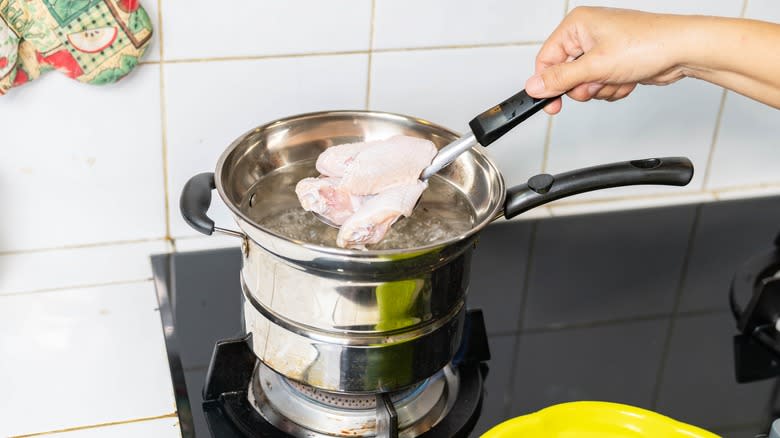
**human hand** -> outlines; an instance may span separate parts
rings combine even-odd
[[[657,14],[621,9],[590,7],[577,7],[569,13],[545,42],[536,57],[535,74],[526,82],[525,89],[528,94],[536,98],[552,97],[566,93],[571,98],[578,101],[585,101],[596,98],[611,101],[623,98],[632,92],[638,84],[667,85],[686,76],[681,64],[682,36],[685,26],[680,23],[682,16]],[[561,99],[557,99],[545,107],[546,113],[555,114],[561,110]]]

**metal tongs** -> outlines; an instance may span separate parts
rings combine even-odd
[[[460,155],[478,144],[486,147],[501,137],[513,128],[543,108],[558,97],[538,99],[531,97],[523,90],[497,105],[483,112],[470,121],[469,125],[471,132],[457,140],[441,148],[428,167],[422,171],[420,179],[425,181],[453,162]]]
[[[499,104],[483,112],[469,122],[471,132],[457,140],[440,149],[430,165],[422,171],[420,179],[425,181],[453,162],[462,153],[479,144],[486,147],[537,112],[562,95],[547,98],[537,99],[528,95],[524,89]],[[568,62],[576,60],[583,54],[571,56]]]

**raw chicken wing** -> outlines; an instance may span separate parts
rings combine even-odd
[[[341,228],[337,237],[337,246],[345,248],[360,248],[380,242],[393,224],[402,216],[411,215],[417,201],[428,184],[418,179],[424,168],[428,166],[438,151],[430,140],[405,136],[395,136],[385,140],[346,144],[330,147],[321,153],[316,162],[316,168],[322,175],[318,178],[305,178],[296,185],[296,193],[304,209],[318,214]]]
[[[366,148],[372,146],[375,142],[361,142],[359,143],[351,143],[333,146],[327,149],[320,154],[316,162],[316,169],[322,174],[326,176],[337,177],[343,177],[347,167],[354,159],[357,154]]]
[[[429,165],[438,151],[431,141],[419,138],[404,136],[395,136],[383,141],[375,142],[362,149],[347,163],[341,182],[341,186],[354,195],[367,195],[379,193],[386,189],[402,185],[411,185],[418,180],[423,169]]]
[[[367,199],[357,211],[343,223],[337,237],[337,246],[344,248],[365,248],[365,245],[378,243],[382,240],[392,224],[402,216],[407,216],[411,215],[417,201],[427,187],[427,183],[417,180],[409,184],[400,185],[383,191]]]
[[[354,196],[339,186],[341,178],[325,177],[320,178],[305,178],[298,182],[295,190],[299,200],[304,210],[312,211],[326,218],[336,225],[340,225],[356,212],[362,203],[362,198],[358,196]]]

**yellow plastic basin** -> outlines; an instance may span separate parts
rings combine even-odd
[[[576,438],[637,438],[641,437],[690,438],[715,438],[719,436],[703,429],[680,422],[654,412],[622,404],[603,402],[583,401],[555,405],[530,414],[508,420],[494,427],[481,436],[481,438]]]

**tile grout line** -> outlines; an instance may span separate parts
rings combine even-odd
[[[554,117],[548,114],[547,116],[548,118],[543,149],[543,153],[541,167],[541,172],[544,173],[548,171],[548,167],[549,153],[551,144],[551,140],[553,125],[553,121]]]
[[[350,51],[317,52],[280,54],[266,55],[225,56],[221,57],[193,58],[171,59],[160,62],[166,64],[201,63],[235,61],[247,61],[260,60],[283,59],[297,58],[314,57],[339,56],[345,55],[368,54],[369,50],[352,50]]]
[[[372,67],[373,47],[375,35],[375,22],[376,0],[371,0],[370,24],[369,37],[369,44],[367,64],[367,76],[364,109],[368,110],[370,106],[371,78],[372,78]]]
[[[194,58],[186,58],[162,60],[158,62],[164,64],[215,62],[253,60],[283,59],[296,58],[311,57],[334,56],[392,52],[427,51],[461,49],[495,48],[539,45],[543,41],[517,41],[510,42],[475,44],[448,45],[436,46],[427,46],[372,49],[368,50],[347,50],[343,51],[288,53],[264,55],[247,55],[216,57]],[[147,61],[151,63],[159,63],[154,61]]]
[[[627,317],[607,320],[578,322],[572,324],[550,325],[539,327],[534,327],[520,330],[517,334],[535,334],[555,332],[570,330],[576,330],[596,328],[640,322],[661,320],[671,317],[667,314],[660,313],[647,315]]]
[[[651,404],[651,410],[657,409],[658,403],[666,369],[666,363],[669,357],[674,330],[676,325],[676,321],[679,315],[679,310],[688,276],[688,271],[700,218],[702,206],[700,205],[696,207],[690,229],[683,262],[681,268],[671,315],[666,328],[666,334],[663,345],[663,348],[656,375],[655,384],[652,395]]]
[[[541,45],[544,41],[533,40],[535,41],[522,41],[474,44],[458,44],[435,46],[425,46],[388,48],[374,49],[374,52],[380,53],[391,52],[427,51],[443,50],[462,49],[494,48],[509,47],[530,46]]]
[[[94,429],[112,426],[123,425],[169,418],[177,418],[177,412],[175,412],[157,416],[144,417],[135,419],[102,423],[91,425],[79,426],[54,430],[50,431],[40,432],[29,434],[15,435],[8,438],[25,438],[41,436],[53,434],[57,434],[75,431]]]
[[[100,287],[133,284],[150,282],[154,279],[151,277],[138,279],[111,281],[99,283],[94,283],[80,284],[68,286],[46,288],[14,292],[0,293],[0,300],[4,297],[20,296],[34,294],[47,293],[78,289],[88,289]]]
[[[654,314],[605,320],[583,322],[561,325],[553,325],[524,329],[514,333],[520,335],[547,333],[551,333],[563,331],[608,327],[639,322],[658,321],[672,318],[672,313],[660,313]],[[730,314],[730,310],[726,309],[711,308],[707,309],[678,312],[677,316],[683,318],[723,314]],[[500,336],[513,333],[513,332],[497,332],[492,334],[494,336]]]
[[[728,93],[727,89],[723,88],[721,96],[712,137],[710,148],[702,181],[702,189],[707,191],[710,184],[711,170],[712,164],[716,150],[717,142],[718,142],[723,115]],[[743,1],[739,17],[744,19],[748,6],[749,0],[743,0]]]
[[[702,189],[707,191],[711,174],[711,168],[717,144],[722,123],[723,114],[728,94],[728,90],[724,88],[722,91],[714,128],[709,152],[702,181]]]
[[[518,363],[518,358],[521,338],[520,334],[522,330],[526,310],[528,291],[530,284],[531,270],[533,266],[533,257],[535,250],[539,223],[536,219],[532,224],[529,234],[529,246],[526,255],[527,259],[525,269],[525,277],[522,285],[516,329],[516,338],[512,349],[512,353],[510,370],[516,370]],[[516,380],[516,373],[512,372],[504,392],[502,411],[502,417],[507,418],[510,413],[510,409],[515,395],[514,392]]]
[[[117,241],[111,241],[61,246],[29,249],[15,250],[0,252],[0,257],[4,256],[28,254],[44,252],[85,249],[96,248],[111,246],[116,246],[147,243],[162,242],[166,241],[165,237],[158,237],[152,238]]]
[[[563,206],[576,206],[598,204],[604,203],[605,204],[624,201],[638,201],[664,199],[677,199],[681,198],[705,195],[712,195],[712,192],[704,191],[681,192],[660,194],[652,194],[629,196],[620,196],[591,199],[571,200],[564,200],[549,204],[550,207]]]
[[[167,125],[167,111],[165,87],[164,70],[165,61],[164,53],[163,15],[162,0],[157,0],[158,4],[158,37],[160,64],[159,65],[159,87],[160,109],[161,137],[161,147],[163,179],[164,209],[165,239],[171,241],[170,206],[170,194],[168,188],[168,183],[169,179],[168,168]]]

